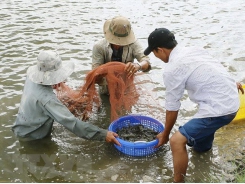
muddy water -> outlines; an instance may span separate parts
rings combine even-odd
[[[18,110],[27,68],[34,64],[36,56],[41,49],[57,49],[64,61],[72,59],[76,64],[75,72],[67,82],[74,87],[81,85],[85,74],[91,67],[91,50],[94,42],[103,37],[102,27],[105,19],[118,15],[124,15],[130,19],[135,33],[144,46],[148,45],[146,39],[149,33],[156,27],[166,27],[174,31],[177,39],[181,44],[203,46],[213,55],[222,61],[225,67],[229,70],[236,80],[245,83],[245,51],[244,47],[245,29],[245,5],[243,0],[228,1],[214,0],[207,0],[197,1],[193,0],[173,1],[139,0],[135,1],[125,0],[111,1],[113,0],[97,1],[93,0],[87,1],[41,1],[11,0],[0,2],[0,115],[0,182],[172,182],[172,158],[168,143],[155,154],[146,158],[132,158],[118,153],[112,145],[101,142],[93,142],[81,139],[75,136],[56,123],[51,137],[43,140],[24,144],[15,139],[10,129],[15,119]],[[244,139],[245,125],[243,121],[239,123],[233,123],[217,132],[212,152],[200,155],[189,150],[189,156],[190,160],[187,177],[189,182],[210,182],[210,180],[221,182],[229,181],[233,176],[229,172],[232,168],[228,161],[236,158],[240,158],[245,146]],[[154,82],[150,85],[154,92],[151,93],[152,102],[156,109],[143,105],[135,108],[134,112],[152,116],[164,122],[164,109],[160,107],[164,104],[164,89],[161,76],[163,63],[151,56],[153,70],[145,75]],[[91,118],[90,122],[107,129],[110,123],[110,109],[108,99],[104,98],[101,111],[96,114]],[[196,107],[186,96],[182,101],[180,115],[173,131],[177,130],[178,126],[186,122],[196,112]],[[147,85],[146,92],[150,91]]]

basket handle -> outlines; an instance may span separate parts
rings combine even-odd
[[[147,141],[136,141],[133,143],[147,143]]]
[[[127,115],[129,116],[134,115],[132,116],[137,115],[142,116],[142,114],[138,113],[132,113]]]

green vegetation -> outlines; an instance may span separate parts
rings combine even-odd
[[[233,182],[240,183],[245,183],[245,158],[243,158],[243,159],[238,162],[238,161],[235,162],[237,166],[237,168],[235,172],[235,181]]]
[[[221,175],[217,175],[214,173],[203,173],[200,169],[200,176],[203,176],[200,178],[200,182],[196,177],[195,182],[193,178],[187,177],[186,176],[185,182],[190,183],[230,183],[245,183],[245,155],[243,159],[236,159],[229,161],[227,161],[231,164],[230,167],[233,168],[232,171],[222,171],[226,173],[225,175],[219,174]]]
[[[236,177],[235,182],[238,183],[245,183],[245,171],[243,171],[243,173],[238,174]]]

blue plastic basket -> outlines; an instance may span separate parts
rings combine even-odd
[[[129,116],[124,116],[112,122],[109,127],[109,131],[111,131],[116,132],[124,127],[140,124],[147,128],[149,128],[159,133],[163,131],[164,127],[162,123],[155,119],[147,116],[139,115],[127,115]],[[121,147],[115,144],[113,145],[117,148],[116,149],[123,153],[127,155],[134,156],[146,156],[152,154],[158,150],[160,148],[154,148],[158,143],[158,139],[148,142],[143,141],[131,142],[123,140],[119,138],[116,139],[121,143]]]

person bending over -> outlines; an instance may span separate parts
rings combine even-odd
[[[241,85],[233,80],[222,64],[208,54],[208,52],[202,48],[194,47],[183,47],[177,44],[174,34],[165,28],[157,28],[148,36],[148,46],[143,53],[148,56],[152,51],[155,56],[167,64],[164,69],[163,78],[166,89],[166,99],[165,103],[166,113],[165,130],[157,135],[159,142],[157,146],[158,147],[170,141],[170,145],[173,157],[174,175],[174,182],[184,182],[184,177],[186,173],[188,165],[188,157],[186,145],[193,147],[194,150],[198,152],[204,152],[208,151],[212,148],[215,132],[220,128],[230,123],[236,115],[239,108],[239,96],[237,88],[244,92]],[[190,100],[198,104],[198,110],[194,117],[182,126],[180,126],[178,131],[173,134],[169,141],[169,135],[176,121],[182,98],[186,89]]]
[[[53,51],[41,51],[37,58],[37,64],[28,68],[27,73],[27,77],[25,83],[20,105],[16,120],[12,128],[12,130],[19,140],[24,141],[30,141],[44,138],[50,135],[54,121],[55,121],[64,126],[64,127],[78,136],[85,139],[90,140],[104,141],[114,143],[120,146],[120,143],[116,140],[117,134],[113,132],[102,129],[92,124],[84,122],[75,117],[57,97],[53,90],[56,88],[72,74],[74,70],[74,62],[62,62],[62,61],[58,53]]]

